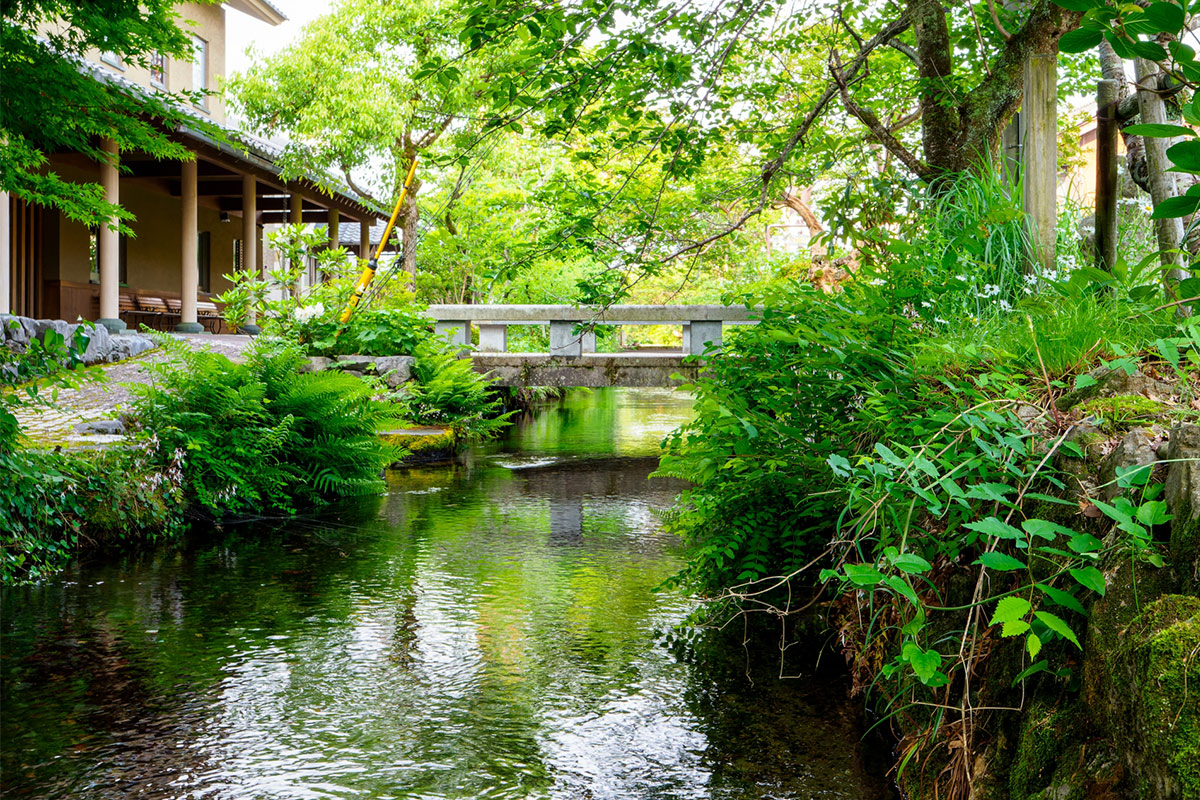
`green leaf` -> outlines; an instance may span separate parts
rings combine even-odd
[[[847,564],[843,566],[843,570],[846,577],[850,582],[860,586],[873,586],[883,581],[884,576],[873,566],[862,564]]]
[[[1015,686],[1026,678],[1048,669],[1048,661],[1044,659],[1037,662],[1016,676],[1011,684]]]
[[[903,467],[907,466],[906,462],[899,458],[895,453],[882,443],[876,443],[874,450],[887,462],[898,467]]]
[[[826,460],[827,463],[838,477],[848,477],[851,472],[851,463],[844,456],[837,454],[832,454]]]
[[[1186,126],[1171,124],[1150,123],[1133,125],[1123,129],[1123,133],[1153,138],[1175,138],[1181,136],[1197,136],[1197,132]]]
[[[1063,53],[1080,53],[1088,51],[1098,46],[1103,37],[1102,31],[1093,29],[1080,28],[1063,35],[1059,41],[1059,51]]]
[[[983,565],[985,567],[1000,571],[1010,571],[1022,569],[1026,567],[1025,563],[1018,559],[1003,553],[992,551],[984,553],[975,563]]]
[[[1200,172],[1200,141],[1193,139],[1175,144],[1167,150],[1167,155],[1172,164],[1172,169],[1176,171],[1193,172]]]
[[[1104,596],[1106,588],[1105,580],[1103,575],[1097,568],[1089,566],[1082,568],[1074,568],[1069,570],[1070,573],[1080,585]]]
[[[1160,45],[1155,42],[1147,41],[1135,40],[1130,43],[1131,48],[1137,55],[1148,60],[1155,61],[1160,61],[1165,60],[1168,56],[1166,50]]]
[[[899,594],[909,600],[910,603],[916,607],[920,608],[920,603],[913,589],[904,579],[899,576],[889,576],[886,580],[886,584]]]
[[[894,566],[903,572],[911,574],[918,574],[929,571],[933,566],[928,561],[921,557],[914,554],[903,553],[895,555],[889,559]]]
[[[918,678],[923,684],[930,685],[938,675],[942,660],[942,655],[933,649],[925,650],[914,643],[910,642],[905,644],[902,650],[902,656],[909,664]]]
[[[1136,515],[1138,521],[1147,526],[1151,526],[1163,524],[1171,520],[1173,516],[1167,513],[1167,505],[1165,501],[1152,501],[1144,503],[1138,507]]]
[[[1042,643],[1040,638],[1034,633],[1030,633],[1027,637],[1026,642],[1026,648],[1031,658],[1036,658],[1042,648]]]
[[[1043,611],[1037,611],[1034,616],[1042,622],[1050,629],[1073,643],[1077,648],[1081,649],[1080,644],[1075,634],[1064,620],[1049,612]]]
[[[1101,541],[1090,534],[1082,533],[1071,538],[1068,542],[1068,547],[1075,552],[1080,554],[1097,552],[1102,549],[1103,545]]]
[[[1039,519],[1027,519],[1022,523],[1022,527],[1029,535],[1052,541],[1059,535],[1065,535],[1069,536],[1075,534],[1072,530],[1056,523],[1050,521]]]
[[[1029,627],[1028,623],[1024,622],[1025,617],[1031,609],[1031,603],[1022,597],[1016,595],[1005,597],[998,601],[996,609],[989,625],[1002,624],[1002,636],[1007,637],[1024,633]]]
[[[1177,33],[1182,29],[1185,23],[1185,16],[1183,8],[1173,3],[1160,1],[1154,2],[1144,9],[1144,17],[1160,32]]]
[[[1082,614],[1086,613],[1085,609],[1078,599],[1068,592],[1048,585],[1047,584],[1035,584],[1035,588],[1045,594],[1056,604],[1077,612]]]
[[[1076,376],[1074,383],[1074,388],[1078,390],[1096,385],[1098,382],[1094,376],[1090,374],[1085,373]]]
[[[1025,538],[1021,531],[995,517],[989,517],[983,520],[966,524],[965,527],[989,537],[1013,540],[1021,540]]]
[[[967,491],[967,497],[998,502],[1012,505],[1005,495],[1016,493],[1016,489],[1006,484],[991,482],[986,482],[970,486]]]
[[[1151,219],[1177,218],[1187,216],[1195,212],[1200,206],[1200,196],[1185,196],[1170,197],[1155,205]]]

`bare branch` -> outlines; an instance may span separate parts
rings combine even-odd
[[[879,142],[913,173],[923,178],[931,173],[930,168],[900,143],[890,129],[882,123],[874,113],[860,106],[850,97],[847,77],[843,70],[836,50],[831,52],[829,67],[836,82],[844,105],[848,111],[865,125]]]
[[[997,11],[994,4],[994,0],[987,0],[987,4],[995,27],[1005,41],[1009,41],[1014,37],[1007,31],[1000,21]]]

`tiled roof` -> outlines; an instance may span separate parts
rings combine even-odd
[[[172,103],[176,111],[197,121],[197,126],[179,125],[176,131],[206,143],[234,157],[278,175],[282,172],[276,162],[283,153],[280,149],[264,139],[216,122],[184,106]],[[77,64],[81,71],[91,75],[98,80],[117,86],[139,99],[148,99],[153,91],[100,65],[85,59],[77,58]],[[377,215],[387,213],[375,204],[366,202],[333,176],[326,173],[306,175],[307,180],[331,194],[336,195]],[[202,129],[206,126],[215,127],[221,131],[221,138],[213,138]],[[157,98],[169,102],[169,96],[154,93]]]

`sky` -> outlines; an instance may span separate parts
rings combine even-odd
[[[232,9],[227,9],[226,52],[226,72],[231,73],[244,70],[252,63],[245,52],[251,45],[264,54],[271,54],[281,49],[296,38],[305,24],[326,12],[333,4],[325,0],[271,0],[272,4],[287,16],[288,20],[278,26],[274,27]]]

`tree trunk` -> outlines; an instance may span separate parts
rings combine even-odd
[[[408,279],[411,289],[415,290],[417,230],[417,226],[419,214],[417,203],[417,182],[415,178],[402,206],[401,212],[402,228],[403,268],[408,274]]]
[[[1167,143],[1162,139],[1144,138],[1148,179],[1152,201],[1156,205],[1176,195],[1174,173],[1167,171],[1170,165],[1166,155]],[[1160,253],[1160,260],[1166,271],[1166,281],[1172,282],[1187,278],[1187,273],[1182,270],[1177,251],[1183,238],[1183,223],[1177,218],[1167,218],[1154,221]],[[1164,103],[1161,97],[1153,92],[1139,91],[1138,96],[1142,124],[1163,124],[1167,122]],[[1154,85],[1157,80],[1158,66],[1152,62],[1138,57],[1136,61],[1136,73],[1139,84]]]

